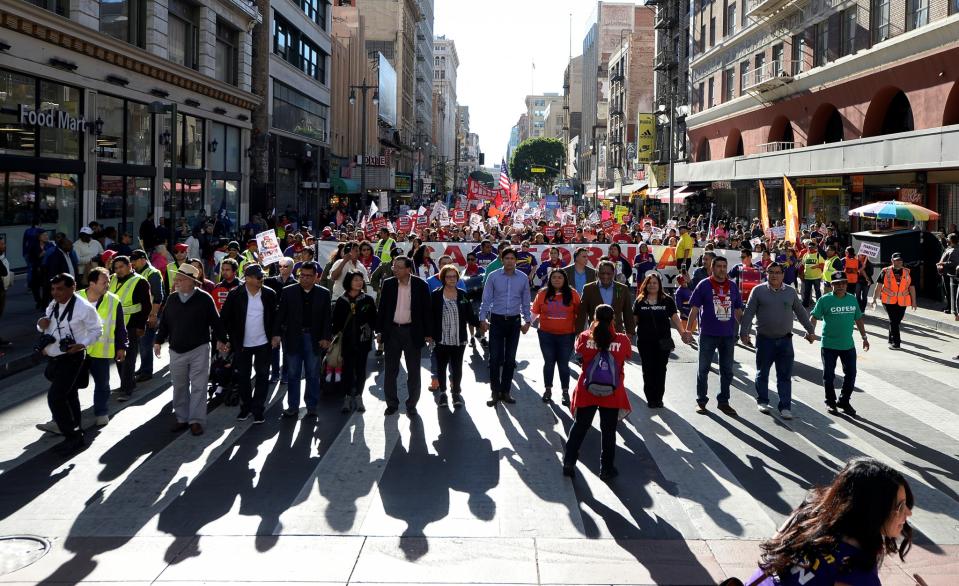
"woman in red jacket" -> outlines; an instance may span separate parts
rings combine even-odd
[[[614,465],[617,421],[627,416],[631,409],[624,385],[624,362],[632,353],[630,338],[625,334],[616,332],[613,324],[614,312],[611,306],[603,304],[596,307],[591,328],[580,334],[576,343],[576,350],[583,358],[583,368],[572,398],[571,412],[575,421],[569,433],[565,451],[563,470],[565,477],[573,475],[580,448],[597,410],[600,414],[601,440],[600,480],[613,479],[618,473]],[[602,361],[612,359],[611,369],[605,369]],[[611,394],[602,389],[608,386],[612,387]]]

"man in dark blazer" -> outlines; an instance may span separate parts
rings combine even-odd
[[[55,240],[55,246],[43,260],[44,268],[47,275],[54,276],[64,273],[69,274],[79,283],[84,275],[79,274],[76,256],[73,250],[73,242],[63,234],[59,232]],[[51,287],[48,281],[44,285],[44,298],[46,305],[53,299],[50,292]]]
[[[600,262],[597,272],[598,280],[588,284],[584,288],[577,316],[577,329],[582,332],[589,327],[596,307],[603,304],[610,304],[614,310],[615,320],[615,327],[618,332],[625,333],[631,337],[635,334],[635,322],[632,307],[633,300],[627,285],[614,281],[615,267],[611,261],[605,260]]]
[[[432,317],[429,287],[424,280],[411,274],[413,262],[409,257],[401,256],[393,259],[393,276],[383,281],[379,297],[376,328],[379,342],[381,338],[385,346],[385,374],[384,389],[387,405],[385,415],[389,416],[397,412],[399,404],[397,385],[400,356],[405,356],[408,389],[407,414],[411,417],[416,416],[416,407],[420,394],[420,369],[421,351],[426,342],[432,341]]]
[[[286,372],[288,377],[287,398],[288,407],[283,412],[284,417],[298,417],[300,404],[300,382],[302,371],[307,371],[304,398],[308,417],[315,417],[320,393],[319,382],[319,365],[320,349],[328,349],[331,338],[331,296],[329,290],[316,284],[319,268],[313,260],[302,263],[298,283],[284,287],[281,294],[275,334],[273,341],[274,347],[282,341],[285,354]]]
[[[596,281],[596,270],[590,265],[589,258],[589,250],[584,247],[578,247],[573,254],[573,262],[562,269],[566,274],[568,283],[582,296],[585,285]]]
[[[221,311],[221,319],[227,332],[230,348],[234,354],[234,366],[239,383],[241,405],[237,420],[244,421],[252,415],[256,424],[263,423],[265,406],[268,392],[267,385],[271,360],[271,346],[279,341],[271,341],[276,330],[277,298],[273,290],[263,286],[264,274],[259,264],[249,264],[244,269],[244,286],[237,287],[228,294]],[[255,368],[255,387],[251,387],[251,372]]]

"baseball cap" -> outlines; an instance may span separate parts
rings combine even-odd
[[[902,260],[903,257],[902,257],[901,253],[897,252],[895,253],[893,253],[891,257],[891,260],[895,261],[896,260]]]
[[[174,252],[186,252],[190,249],[189,248],[186,244],[182,243],[178,243],[174,245]]]
[[[248,264],[244,269],[243,273],[245,277],[253,277],[258,279],[262,279],[264,275],[263,269],[260,265],[256,264]]]
[[[833,274],[833,275],[830,281],[832,283],[843,282],[843,283],[847,282],[847,277],[846,279],[845,273],[837,272]]]
[[[112,249],[107,249],[100,254],[102,262],[105,266],[110,266],[111,262],[113,258],[118,253]]]
[[[80,234],[92,235],[94,234],[93,230],[89,227],[84,226],[79,230]]]
[[[130,255],[130,260],[136,260],[140,259],[145,260],[148,258],[146,252],[141,249],[135,249]]]
[[[230,241],[227,245],[227,249],[233,249],[239,251],[240,249],[239,243],[236,241]]]

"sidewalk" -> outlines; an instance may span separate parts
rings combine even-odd
[[[26,287],[24,275],[18,275],[12,290],[7,292],[6,305],[4,312],[0,319],[0,336],[12,343],[5,348],[0,348],[0,380],[29,368],[37,364],[34,360],[32,348],[38,336],[35,325],[40,316],[41,312],[35,309],[35,304],[31,293]]]
[[[943,312],[943,304],[924,298],[920,298],[920,304],[917,310],[907,309],[903,322],[942,333],[959,336],[959,320],[956,320],[952,314]],[[868,307],[866,315],[867,320],[872,320],[888,324],[888,319],[884,310],[880,304],[875,309]]]

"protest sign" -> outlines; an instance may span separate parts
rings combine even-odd
[[[283,253],[276,235],[275,230],[271,229],[257,234],[256,239],[258,251],[259,264],[264,267],[279,261],[284,257]]]
[[[858,254],[860,254],[870,258],[879,259],[880,255],[880,246],[875,243],[866,242],[862,242],[859,247]]]
[[[576,232],[576,226],[573,224],[569,224],[564,226],[563,227],[563,235],[565,239],[570,240],[575,238]]]

